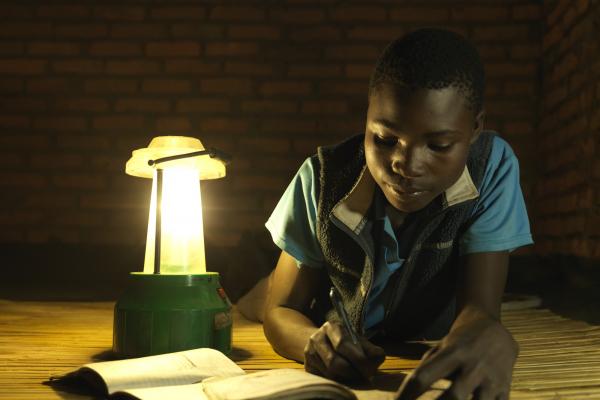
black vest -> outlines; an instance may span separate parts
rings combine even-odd
[[[458,239],[471,223],[470,218],[477,200],[468,200],[449,207],[442,193],[423,209],[411,214],[412,234],[408,255],[402,267],[391,276],[382,295],[385,303],[385,314],[383,322],[374,328],[376,332],[402,339],[436,339],[446,334],[455,317],[454,304],[457,279],[458,253]],[[337,145],[318,148],[319,171],[318,171],[320,192],[317,210],[317,237],[325,257],[329,277],[340,293],[352,324],[360,332],[364,333],[363,325],[366,300],[372,284],[376,259],[375,249],[379,248],[378,240],[383,229],[382,224],[372,218],[375,208],[371,206],[363,228],[370,231],[369,238],[361,247],[353,236],[344,231],[344,226],[337,225],[331,215],[333,208],[352,191],[365,165],[364,135],[357,135]],[[493,132],[484,131],[470,149],[467,161],[467,166],[474,184],[479,190],[492,147]],[[339,319],[330,307],[325,319]]]

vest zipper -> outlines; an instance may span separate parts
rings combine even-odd
[[[379,261],[378,259],[381,240],[384,228],[383,224],[379,218],[374,218],[372,230],[375,231],[375,237],[373,237],[373,253],[370,258],[372,266],[369,278],[369,283],[361,304],[360,315],[359,328],[362,335],[366,334],[365,333],[364,324],[366,308],[366,304],[368,300],[374,279],[375,269]]]
[[[362,335],[364,335],[364,315],[366,302],[371,289],[373,280],[375,264],[375,257],[373,253],[374,249],[371,249],[365,239],[356,234],[352,231],[344,224],[336,218],[330,218],[334,225],[343,231],[353,239],[365,252],[366,256],[371,260],[372,266],[369,278],[367,289],[362,301],[360,311],[360,317],[358,323],[358,331]],[[359,276],[359,285],[362,285],[361,276]]]
[[[364,322],[365,316],[366,304],[368,300],[373,281],[375,265],[373,261],[373,266],[371,269],[371,271],[369,279],[369,283],[361,305],[360,314],[359,327],[359,331],[363,337],[365,332],[364,327]]]

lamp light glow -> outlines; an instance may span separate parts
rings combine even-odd
[[[161,229],[160,274],[201,274],[206,272],[200,182],[198,169],[183,166],[175,167],[166,167],[163,171],[163,189],[161,205],[162,220]],[[144,265],[144,273],[153,273],[155,263],[157,188],[156,172],[153,179]]]

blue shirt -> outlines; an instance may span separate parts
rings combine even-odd
[[[473,212],[474,221],[467,231],[458,239],[460,255],[480,252],[511,251],[522,246],[533,243],[530,231],[528,217],[519,181],[519,167],[517,158],[507,142],[497,136],[493,139],[491,152]],[[326,264],[316,235],[317,211],[319,185],[313,162],[319,161],[309,157],[302,165],[284,193],[265,225],[270,232],[276,245],[296,259],[299,266],[322,267]],[[384,232],[379,249],[379,263],[375,267],[374,279],[366,306],[365,329],[369,328],[383,320],[384,308],[380,296],[392,273],[402,267],[404,260],[399,257],[399,242],[403,237],[396,238],[390,219],[386,216],[384,222]]]

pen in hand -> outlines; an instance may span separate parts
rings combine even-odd
[[[337,290],[334,286],[332,286],[329,295],[332,303],[336,311],[342,320],[342,322],[346,330],[350,335],[353,344],[358,345],[359,343],[357,335],[351,324],[349,320],[341,299]]]

